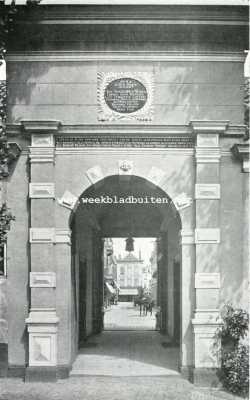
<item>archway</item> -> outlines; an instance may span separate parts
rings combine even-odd
[[[180,281],[181,255],[181,246],[179,242],[179,233],[181,229],[181,221],[180,216],[171,199],[160,187],[145,179],[134,175],[111,175],[92,185],[82,193],[77,206],[71,216],[72,242],[72,281],[74,285],[74,305],[75,313],[72,325],[74,330],[73,341],[74,353],[76,354],[89,337],[102,332],[103,328],[103,238],[150,237],[157,238],[157,273],[158,277],[157,294],[157,304],[160,310],[158,327],[163,334],[168,335],[172,344],[180,344],[181,326],[181,285]]]

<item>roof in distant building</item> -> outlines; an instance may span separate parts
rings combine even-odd
[[[133,288],[123,287],[125,288],[120,288],[119,291],[119,295],[137,295],[138,293],[138,292],[137,288]]]
[[[138,258],[132,253],[128,253],[124,258],[120,259],[117,260],[117,263],[124,262],[142,262],[144,261]]]

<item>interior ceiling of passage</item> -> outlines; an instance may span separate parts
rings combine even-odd
[[[101,198],[107,196],[113,199],[126,199],[130,196],[137,198],[143,199],[147,198],[148,203],[138,204],[121,203],[117,204],[100,204],[95,203],[87,205],[80,199],[80,204],[76,212],[76,222],[83,224],[89,223],[98,226],[101,231],[102,236],[113,237],[125,237],[129,235],[140,237],[158,236],[161,230],[166,229],[167,223],[174,218],[180,228],[180,222],[179,215],[170,199],[165,192],[155,185],[144,179],[134,176],[119,176],[117,175],[108,177],[87,189],[80,198]],[[167,204],[159,204],[151,202],[151,198],[155,199],[157,198],[169,200]]]

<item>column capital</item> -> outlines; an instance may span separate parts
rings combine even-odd
[[[228,120],[192,120],[194,121],[190,121],[190,125],[194,134],[215,134],[213,133],[221,134],[225,133],[228,128],[229,122]]]
[[[246,141],[248,142],[234,144],[231,148],[232,154],[233,152],[234,157],[242,162],[242,171],[244,172],[248,172],[249,174],[249,141]]]

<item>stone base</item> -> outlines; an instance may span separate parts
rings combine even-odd
[[[5,377],[7,376],[8,366],[8,345],[4,343],[0,343],[0,378]]]
[[[57,368],[55,367],[27,367],[25,373],[25,381],[28,382],[39,382],[37,381],[44,382],[53,382],[57,381]]]
[[[9,365],[8,368],[7,373],[7,377],[10,378],[19,378],[24,379],[25,373],[25,366],[21,366]]]
[[[202,387],[219,388],[222,386],[219,380],[218,374],[219,370],[216,368],[194,368],[193,371],[193,383],[198,386]]]
[[[61,366],[57,366],[57,378],[60,379],[65,379],[69,378],[69,374],[72,368],[71,366],[67,365],[59,365]]]
[[[193,367],[189,366],[183,366],[180,368],[180,372],[183,378],[191,382],[193,382]]]

